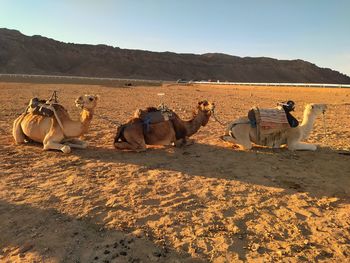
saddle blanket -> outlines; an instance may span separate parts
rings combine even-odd
[[[273,147],[278,147],[282,144],[286,142],[286,130],[290,127],[288,121],[285,111],[282,109],[275,108],[273,109],[260,109],[254,106],[248,113],[248,117],[251,123],[255,124],[256,130],[256,139],[255,143],[262,145]]]
[[[283,110],[277,109],[259,109],[260,117],[262,122],[266,122],[281,123],[288,123],[288,122],[285,111],[282,109]]]
[[[285,128],[289,126],[285,111],[282,109],[258,109],[259,113],[258,116],[260,128],[265,130],[272,129],[272,130],[277,129]]]

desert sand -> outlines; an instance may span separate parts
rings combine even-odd
[[[168,85],[153,87],[124,87],[89,85],[10,83],[0,83],[0,262],[281,262],[347,262],[350,257],[350,95],[350,89],[280,87]],[[301,121],[304,105],[311,102],[329,104],[325,115],[326,137],[322,117],[317,120],[309,142],[320,144],[317,152],[292,152],[285,149],[274,150],[257,146],[249,151],[242,151],[220,140],[225,128],[212,119],[193,136],[195,144],[183,148],[153,147],[142,153],[116,151],[112,146],[117,123],[124,123],[138,107],[155,106],[163,102],[185,119],[190,118],[194,107],[202,99],[215,101],[218,119],[227,122],[247,113],[251,106],[273,107],[280,101],[291,99],[296,102],[295,116]],[[101,98],[89,131],[85,138],[89,145],[87,150],[75,150],[70,154],[53,151],[43,152],[41,144],[14,145],[11,133],[13,120],[24,110],[29,99],[35,96],[48,99],[54,89],[58,91],[59,99],[74,119],[79,119],[79,110],[74,105],[74,99],[82,94],[99,94]]]

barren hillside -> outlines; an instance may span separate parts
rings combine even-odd
[[[232,56],[218,53],[201,55],[189,54],[179,54],[168,52],[156,52],[122,49],[104,45],[88,45],[65,43],[40,36],[26,36],[15,30],[0,29],[0,73],[36,74],[110,77],[167,80],[185,79],[233,81],[242,82],[290,82],[335,83],[350,83],[350,77],[333,70],[325,68],[320,68],[313,64],[299,59],[295,60],[280,60],[263,57],[257,58]]]

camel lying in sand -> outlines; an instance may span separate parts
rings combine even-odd
[[[315,121],[317,117],[322,113],[324,114],[327,108],[326,104],[308,104],[305,108],[303,118],[301,125],[294,128],[289,127],[285,132],[284,136],[284,140],[283,144],[287,144],[289,150],[307,150],[314,151],[318,148],[315,144],[304,143],[300,141],[305,140],[309,137]],[[252,126],[249,121],[248,117],[241,117],[228,125],[225,135],[221,137],[223,140],[237,144],[244,149],[252,149],[252,142],[258,145],[257,134],[257,128]]]
[[[28,139],[36,142],[43,143],[43,149],[48,150],[52,149],[56,150],[60,150],[65,153],[69,153],[71,148],[80,148],[82,149],[87,147],[87,143],[76,138],[80,137],[87,132],[94,113],[94,108],[96,107],[98,99],[96,95],[86,95],[78,97],[75,102],[76,106],[82,109],[80,121],[75,121],[71,119],[64,107],[58,104],[51,104],[57,114],[51,117],[35,114],[31,112],[26,112],[21,115],[14,121],[13,128],[13,134],[16,144],[21,144],[28,140]]]
[[[140,118],[141,111],[143,114],[157,111],[157,108],[148,108],[144,111],[137,110],[133,118],[126,123],[118,127],[117,133],[115,137],[114,144],[115,148],[122,150],[142,151],[146,150],[146,145],[183,145],[188,143],[187,139],[198,131],[201,126],[205,126],[208,122],[212,112],[214,109],[214,103],[204,101],[200,101],[197,106],[194,112],[193,118],[187,121],[181,120],[177,114],[171,111],[172,117],[168,120],[162,121],[157,123],[153,123],[145,125],[145,121]]]

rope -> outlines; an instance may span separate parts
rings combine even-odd
[[[114,121],[110,119],[109,118],[102,115],[100,115],[94,114],[101,119],[102,119],[110,123],[111,123],[116,126],[120,126],[123,124],[117,121]]]
[[[212,115],[215,121],[216,121],[221,125],[225,127],[227,127],[229,123],[230,123],[232,122],[230,122],[224,123],[219,120],[216,116],[214,111],[212,111]],[[245,121],[243,122],[236,122],[233,123],[232,124],[229,128],[230,131],[232,128],[233,127],[240,124],[250,124],[252,125],[251,121]]]
[[[226,127],[228,123],[224,123],[222,122],[216,117],[215,112],[216,111],[212,110],[212,115],[215,121],[219,123],[221,125]]]
[[[324,128],[323,126],[324,130],[324,137],[327,138],[326,123],[325,117],[325,113],[323,113],[323,124]]]

